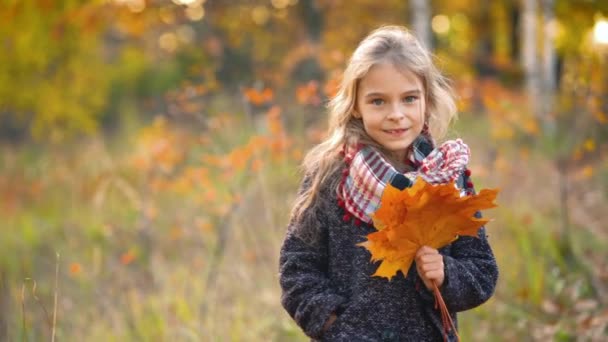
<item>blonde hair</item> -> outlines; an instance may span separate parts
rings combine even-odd
[[[442,138],[445,134],[451,121],[457,116],[454,95],[448,81],[439,71],[434,64],[431,55],[406,28],[398,26],[384,26],[373,31],[360,43],[354,52],[345,70],[337,93],[328,105],[329,115],[328,138],[310,150],[305,157],[302,165],[304,173],[309,179],[310,185],[297,196],[292,213],[292,220],[298,220],[302,215],[316,200],[318,191],[331,175],[344,165],[340,153],[345,144],[358,143],[373,145],[381,150],[383,149],[367,135],[360,120],[354,117],[357,89],[359,82],[374,65],[384,62],[390,62],[397,68],[405,68],[419,77],[423,86],[426,102],[425,121],[428,125],[429,133],[434,140]]]

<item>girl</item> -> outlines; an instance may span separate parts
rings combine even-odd
[[[455,102],[449,85],[433,64],[431,56],[405,28],[389,26],[377,29],[362,41],[355,51],[344,73],[340,89],[330,104],[329,138],[308,152],[303,164],[305,177],[297,198],[280,256],[280,280],[283,306],[305,333],[314,340],[333,341],[440,341],[445,338],[440,313],[435,307],[431,290],[435,281],[455,322],[457,312],[473,308],[483,303],[493,294],[498,274],[497,266],[483,227],[479,232],[479,238],[462,237],[440,251],[424,246],[417,253],[414,266],[406,276],[400,272],[390,280],[372,276],[379,263],[371,263],[369,251],[356,245],[366,240],[366,235],[375,231],[370,216],[379,206],[379,199],[387,182],[401,188],[410,186],[417,176],[433,182],[456,181],[463,192],[473,193],[473,186],[469,179],[470,173],[465,167],[469,157],[468,147],[459,140],[446,142],[435,149],[434,141],[445,133],[456,112]],[[456,333],[450,330],[447,340],[455,340]]]

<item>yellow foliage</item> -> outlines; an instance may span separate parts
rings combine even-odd
[[[537,135],[540,133],[540,129],[538,124],[537,121],[532,118],[529,118],[524,121],[523,126],[524,131],[529,134],[533,135]]]
[[[595,141],[591,139],[587,139],[584,143],[584,147],[587,151],[591,152],[595,150]]]
[[[608,115],[607,115],[604,113],[599,111],[595,111],[593,114],[595,118],[600,124],[604,124],[608,123]]]
[[[588,165],[586,166],[585,166],[579,170],[574,174],[574,179],[579,180],[586,180],[590,178],[594,175],[594,169],[592,166]]]

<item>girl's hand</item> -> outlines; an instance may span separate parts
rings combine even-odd
[[[444,269],[443,256],[435,249],[427,246],[423,246],[417,251],[415,259],[416,263],[417,272],[427,288],[429,290],[433,289],[433,282],[435,282],[438,288],[443,284],[445,276]]]

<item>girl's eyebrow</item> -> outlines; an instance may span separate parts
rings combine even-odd
[[[401,96],[406,95],[417,95],[421,94],[421,90],[417,89],[410,89],[412,90],[408,90],[402,93]],[[364,97],[366,98],[383,96],[386,94],[379,92],[370,92],[372,93],[367,93]]]

